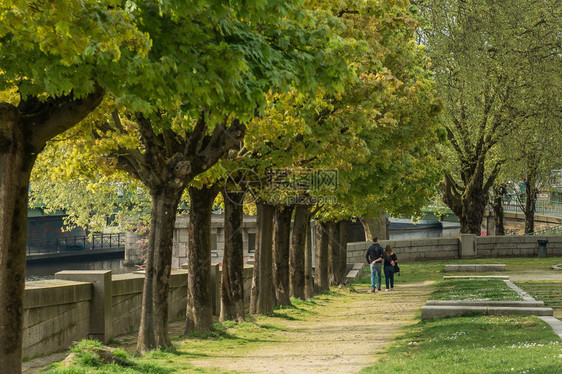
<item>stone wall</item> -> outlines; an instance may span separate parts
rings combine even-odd
[[[562,236],[478,236],[464,234],[451,238],[437,238],[402,240],[388,240],[380,242],[383,247],[390,243],[401,262],[445,259],[501,257],[538,257],[538,240],[548,240],[546,256],[562,256]],[[371,242],[348,243],[348,263],[365,263],[365,253]]]
[[[27,282],[24,297],[24,332],[23,345],[24,357],[30,357],[40,354],[45,354],[66,348],[75,341],[87,338],[95,338],[106,342],[112,337],[139,329],[144,275],[140,274],[128,274],[112,275],[110,271],[61,271],[54,276],[58,279],[33,282]],[[187,270],[173,270],[170,279],[169,312],[168,317],[170,321],[185,319],[187,300]],[[220,313],[220,290],[221,270],[218,265],[213,265],[212,270],[213,309],[215,316]],[[253,266],[245,266],[244,270],[245,304],[249,305]]]
[[[476,238],[476,244],[478,256],[483,258],[488,257],[534,257],[538,256],[538,240],[548,240],[546,256],[562,256],[562,236],[484,236]]]
[[[30,357],[40,354],[49,353],[68,346],[74,341],[85,337],[89,334],[90,322],[90,301],[92,297],[91,283],[60,280],[46,280],[26,283],[24,296],[23,331],[23,345],[24,357]]]
[[[392,246],[400,261],[405,261],[403,262],[430,260],[458,258],[459,254],[459,238],[429,238],[425,239],[389,240],[379,242],[384,248],[387,244]],[[367,249],[373,242],[360,242],[358,243],[349,243],[347,248],[348,252],[348,263],[366,263],[365,254]]]
[[[119,335],[134,330],[138,330],[140,323],[140,317],[142,301],[142,295],[144,280],[144,275],[140,274],[121,274],[119,275],[114,275],[112,281],[112,330],[113,336]],[[169,321],[173,321],[181,319],[185,317],[187,298],[187,271],[180,270],[172,272],[170,282],[169,308],[168,317]]]
[[[188,234],[189,216],[185,215],[178,215],[176,219],[173,242],[173,258],[172,269],[178,269],[187,263]],[[221,263],[223,258],[225,238],[224,235],[224,215],[213,214],[211,220],[211,228],[212,264]],[[256,216],[249,216],[245,215],[243,219],[242,231],[242,235],[244,251],[244,258],[247,260],[253,258],[257,238],[256,235],[257,231]]]

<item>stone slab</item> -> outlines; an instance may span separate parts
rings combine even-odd
[[[352,270],[349,271],[346,277],[346,281],[347,283],[356,281],[361,277],[364,275],[364,264],[360,263],[356,263],[352,265]]]
[[[460,316],[475,313],[479,313],[485,315],[503,315],[518,314],[544,316],[552,316],[553,312],[552,308],[542,307],[498,307],[476,306],[447,306],[425,305],[422,308],[422,312],[421,316],[422,320]]]
[[[508,280],[506,281],[504,281],[507,286],[513,290],[518,293],[518,295],[522,297],[524,300],[529,301],[536,301],[532,296],[525,291],[520,288],[512,282]]]
[[[445,266],[445,272],[484,272],[505,271],[506,269],[506,264],[450,264]]]
[[[470,275],[466,276],[443,276],[443,280],[450,279],[494,279],[509,280],[509,276],[487,275],[489,276],[483,275],[485,276],[478,275],[480,276],[474,275]]]
[[[448,306],[484,306],[497,307],[501,306],[508,307],[544,307],[544,301],[502,301],[480,300],[428,300],[425,305]]]

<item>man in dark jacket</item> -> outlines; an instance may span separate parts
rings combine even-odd
[[[376,292],[376,289],[381,290],[381,284],[382,262],[384,258],[391,263],[393,267],[395,262],[388,258],[382,247],[379,243],[378,237],[373,237],[373,244],[367,249],[366,254],[366,260],[369,265],[370,263],[371,277],[371,293]],[[377,285],[377,280],[378,282],[378,288]]]

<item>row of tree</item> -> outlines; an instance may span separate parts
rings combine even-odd
[[[462,1],[456,0],[413,0],[427,22],[418,32],[418,41],[427,46],[438,91],[445,108],[441,117],[449,140],[440,146],[441,158],[444,165],[443,200],[460,220],[462,232],[480,234],[481,223],[492,190],[497,219],[497,234],[504,233],[501,206],[501,200],[510,181],[517,187],[524,183],[525,197],[522,206],[526,216],[525,232],[534,232],[534,202],[540,188],[547,188],[551,181],[551,171],[562,166],[561,151],[562,60],[560,19],[562,15],[562,4],[555,0],[526,1],[522,0],[495,1],[491,0]]]
[[[438,137],[436,117],[441,107],[435,98],[426,58],[413,36],[419,20],[407,2],[348,1],[344,4],[321,1],[161,1],[71,0],[50,2],[10,0],[0,6],[0,272],[0,373],[21,372],[23,305],[28,192],[33,167],[36,191],[44,191],[41,183],[56,183],[59,195],[75,193],[77,184],[84,183],[92,196],[107,197],[107,185],[141,187],[150,204],[149,229],[138,352],[171,345],[167,330],[167,305],[175,217],[184,193],[188,189],[190,216],[188,301],[186,331],[210,329],[210,213],[216,194],[223,188],[228,236],[223,275],[221,319],[242,319],[240,228],[244,195],[236,187],[253,183],[236,170],[251,170],[266,181],[268,170],[288,168],[336,171],[338,184],[329,203],[316,204],[332,187],[298,189],[304,205],[286,198],[294,193],[273,185],[255,190],[260,229],[250,308],[251,313],[268,313],[275,302],[287,304],[290,296],[305,298],[312,296],[309,224],[313,214],[319,222],[316,289],[322,290],[341,281],[345,262],[345,223],[350,216],[376,217],[383,208],[396,213],[410,212],[426,203],[439,177],[431,150]],[[145,210],[119,200],[122,215],[134,220]],[[71,218],[100,212],[101,204],[89,203]],[[63,198],[58,201],[71,211],[73,201]],[[57,200],[42,195],[43,204]]]

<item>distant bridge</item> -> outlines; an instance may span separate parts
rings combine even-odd
[[[90,235],[62,237],[51,239],[47,239],[29,240],[27,244],[27,260],[40,259],[48,259],[61,257],[79,257],[85,255],[104,254],[123,252],[125,247],[125,233],[109,234],[98,233]]]

